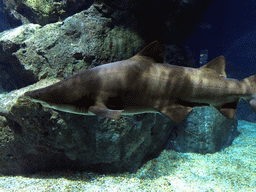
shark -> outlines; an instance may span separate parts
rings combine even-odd
[[[176,122],[182,122],[189,112],[195,107],[204,105],[214,107],[226,117],[231,119],[235,118],[236,107],[240,99],[244,99],[252,108],[256,113],[256,75],[248,77],[240,81],[236,79],[227,78],[225,70],[226,62],[224,56],[219,56],[200,68],[195,68],[185,67],[164,63],[163,52],[163,47],[160,42],[154,41],[137,54],[129,59],[102,65],[85,70],[46,87],[30,91],[25,92],[23,96],[46,107],[61,111],[83,115],[96,115],[108,118],[119,119],[121,115],[131,115],[145,113],[161,113]]]

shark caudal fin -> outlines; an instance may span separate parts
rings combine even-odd
[[[255,75],[248,77],[240,81],[245,84],[247,88],[252,94],[249,98],[244,98],[246,102],[250,105],[252,109],[256,112],[256,75]]]

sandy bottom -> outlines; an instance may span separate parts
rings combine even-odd
[[[101,192],[109,191],[113,192],[118,191],[180,191],[215,191],[256,191],[256,124],[244,121],[239,121],[239,125],[238,129],[242,134],[235,139],[231,146],[220,152],[204,155],[189,153],[180,153],[170,150],[164,150],[159,157],[148,162],[134,174],[127,173],[119,174],[110,174],[102,175],[88,172],[76,173],[70,171],[47,174],[44,173],[27,176],[0,176],[0,191],[65,191],[82,191]]]

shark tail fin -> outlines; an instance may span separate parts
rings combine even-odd
[[[248,77],[242,80],[241,79],[241,83],[245,84],[247,90],[248,88],[249,90],[252,94],[249,98],[244,98],[246,102],[250,105],[252,109],[256,112],[256,75],[255,75]]]

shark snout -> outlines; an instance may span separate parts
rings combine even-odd
[[[28,99],[36,103],[39,103],[45,107],[50,107],[52,106],[48,103],[41,100],[40,99],[40,95],[42,94],[38,93],[33,93],[33,91],[31,91],[24,93],[24,94],[23,96]]]
[[[32,91],[27,91],[29,92],[25,92],[23,95],[24,97],[34,102],[37,102],[42,103],[42,101],[40,101],[41,95],[41,93],[40,92]]]
[[[30,99],[32,99],[41,100],[43,96],[43,94],[41,90],[36,90],[32,91],[29,91],[24,93],[24,96]]]

